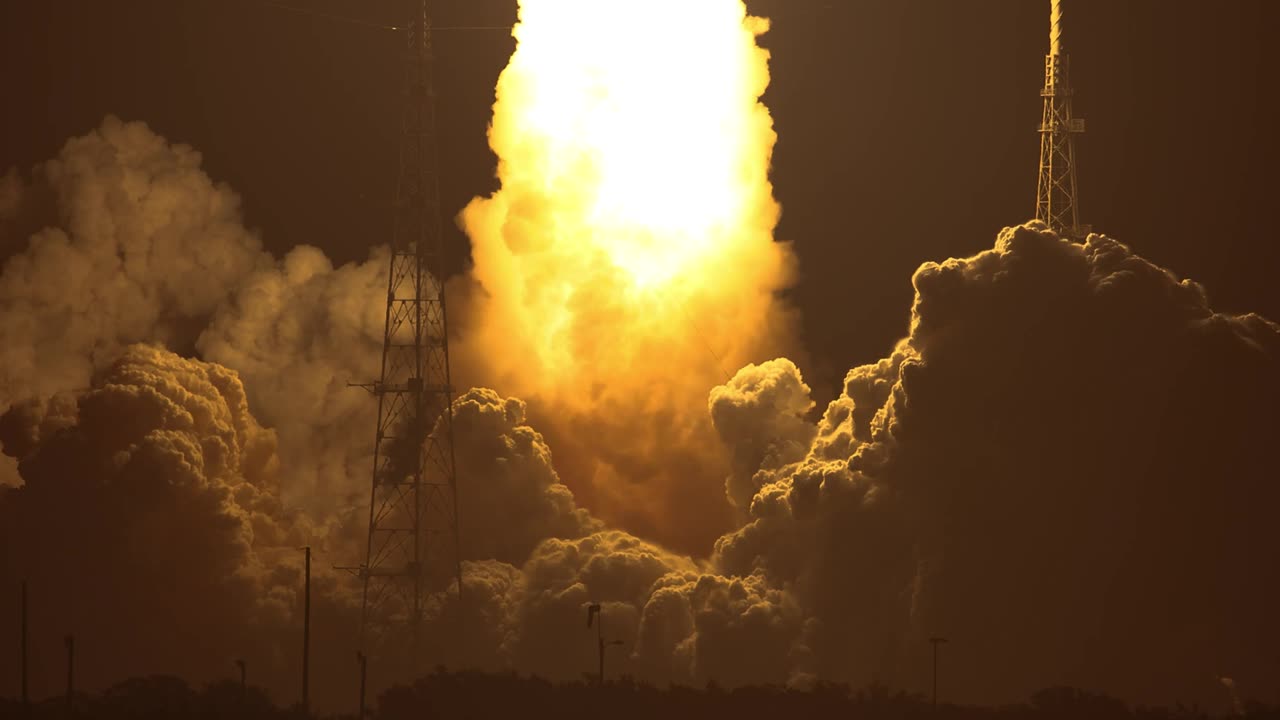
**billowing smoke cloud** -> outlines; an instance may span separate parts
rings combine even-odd
[[[1257,695],[1268,689],[1269,653],[1261,639],[1280,630],[1274,609],[1280,586],[1280,532],[1271,515],[1280,497],[1268,448],[1280,425],[1280,328],[1261,317],[1214,314],[1201,287],[1150,264],[1113,240],[1094,235],[1082,246],[1031,226],[1004,231],[994,249],[971,258],[923,265],[913,280],[917,291],[911,333],[887,360],[849,372],[844,394],[828,408],[807,459],[779,471],[762,462],[749,525],[719,540],[715,562],[724,573],[764,572],[774,585],[792,585],[812,623],[806,641],[816,675],[919,685],[926,676],[927,636],[937,633],[951,638],[949,684],[960,699],[1005,700],[1054,683],[1104,689],[1138,700],[1209,699],[1221,690],[1208,681],[1224,668]],[[794,415],[794,403],[777,411],[782,419]]]
[[[57,158],[37,167],[28,183],[13,167],[0,180],[0,250],[8,257],[0,277],[0,402],[47,397],[57,392],[86,386],[92,373],[113,361],[122,347],[134,342],[155,341],[177,348],[189,348],[213,312],[241,276],[268,262],[257,237],[240,224],[239,198],[225,186],[213,183],[200,169],[200,154],[185,145],[170,145],[140,124],[108,118],[98,130],[68,142]],[[17,483],[15,468],[7,462],[0,466],[0,485]]]
[[[789,350],[791,323],[774,295],[788,283],[793,262],[789,249],[772,238],[779,213],[767,175],[776,134],[760,98],[768,83],[767,53],[755,44],[768,22],[748,16],[741,0],[594,1],[522,0],[515,34],[519,46],[499,81],[490,140],[499,161],[500,191],[467,207],[461,219],[473,243],[474,268],[458,365],[476,368],[485,381],[529,401],[533,415],[557,447],[565,479],[605,520],[700,553],[732,521],[720,481],[730,471],[702,409],[707,389],[745,362]]]
[[[27,184],[15,173],[6,174],[5,217],[48,224],[4,264],[0,311],[7,333],[0,399],[0,434],[14,489],[0,494],[4,578],[28,577],[40,608],[36,619],[47,690],[51,690],[55,638],[76,631],[84,648],[132,647],[130,652],[85,664],[81,685],[91,689],[128,673],[177,672],[195,680],[226,676],[235,657],[249,658],[256,683],[286,689],[297,661],[301,544],[316,548],[314,616],[317,677],[346,672],[359,617],[354,579],[330,569],[363,559],[374,402],[346,383],[375,378],[382,333],[386,252],[376,249],[368,262],[336,268],[315,248],[298,247],[279,261],[262,252],[240,222],[237,197],[205,176],[193,150],[166,142],[141,125],[108,119],[99,130],[71,142]],[[522,565],[545,538],[579,539],[602,528],[559,482],[545,439],[524,423],[524,404],[479,389],[457,400],[455,426],[458,458],[471,474],[463,497],[467,556],[481,566]],[[161,346],[205,358],[186,360]],[[51,213],[40,202],[42,192],[53,198]],[[22,247],[6,234],[6,247]]]
[[[0,494],[0,577],[29,579],[34,600],[37,666],[53,669],[62,632],[75,632],[92,661],[82,664],[82,682],[90,687],[123,674],[175,672],[200,680],[223,675],[230,659],[248,652],[263,659],[277,654],[264,632],[286,627],[294,608],[293,588],[276,584],[281,578],[271,550],[301,544],[309,538],[305,522],[285,511],[279,500],[279,468],[274,433],[261,427],[248,411],[244,390],[234,373],[219,366],[181,358],[152,346],[127,347],[116,361],[96,375],[86,393],[24,403],[7,413],[0,424],[0,439],[6,453],[21,454],[22,487]],[[52,691],[52,673],[43,676]]]
[[[646,156],[607,160],[559,135],[534,111],[593,87],[569,40],[601,43],[647,35],[558,32],[554,3],[525,2],[520,49],[500,88],[493,144],[502,158],[503,191],[476,203],[463,218],[477,244],[460,364],[500,389],[462,393],[454,406],[463,518],[464,605],[452,591],[431,597],[426,633],[437,660],[572,678],[594,666],[594,634],[585,629],[586,606],[601,603],[613,670],[657,681],[792,682],[822,679],[924,687],[929,635],[946,635],[952,696],[962,700],[1008,700],[1045,685],[1079,685],[1149,700],[1219,698],[1227,672],[1244,696],[1259,696],[1278,630],[1280,536],[1271,515],[1279,495],[1269,448],[1280,426],[1280,327],[1260,317],[1211,311],[1204,290],[1144,261],[1115,240],[1070,244],[1034,225],[1004,231],[993,250],[918,270],[910,333],[883,361],[849,371],[842,393],[815,423],[812,399],[796,365],[779,359],[745,367],[717,388],[721,372],[787,342],[786,314],[771,298],[785,281],[789,257],[771,238],[776,211],[765,179],[773,132],[759,100],[766,56],[754,44],[760,27],[734,2],[703,3],[670,58],[699,42],[734,57],[687,134],[661,135],[686,152],[715,151],[692,165],[698,172],[726,173],[729,198],[657,187]],[[232,658],[250,657],[256,679],[292,691],[297,661],[299,545],[314,545],[323,559],[316,566],[316,678],[336,678],[349,669],[358,606],[355,584],[329,566],[362,558],[373,405],[345,384],[373,379],[380,345],[384,254],[337,269],[315,249],[299,248],[277,261],[242,226],[235,196],[201,172],[192,149],[168,144],[141,125],[113,121],[70,144],[28,182],[11,172],[0,182],[0,232],[28,225],[47,196],[56,212],[0,272],[0,440],[7,455],[20,460],[21,487],[0,489],[0,578],[29,577],[39,598],[37,661],[53,666],[58,637],[68,629],[102,655],[84,666],[87,688],[131,673],[178,672],[194,679],[226,676]],[[640,111],[657,94],[635,67],[601,67],[652,94],[621,96],[569,115],[595,133],[640,132],[617,117]],[[527,83],[544,72],[568,85],[546,97]],[[698,121],[730,122],[708,145]],[[577,9],[606,28],[603,3]]]
[[[241,225],[238,197],[227,187],[213,183],[200,168],[200,154],[185,145],[171,145],[142,125],[108,118],[98,130],[68,142],[58,157],[36,168],[32,191],[21,191],[22,180],[11,170],[3,184],[0,215],[18,216],[24,196],[48,193],[55,197],[58,217],[43,220],[54,223],[29,238],[25,250],[7,260],[0,277],[0,389],[0,398],[45,397],[62,390],[86,386],[93,372],[111,362],[123,346],[140,341],[161,341],[174,348],[189,349],[213,312],[246,274],[270,261],[256,236]]]
[[[775,470],[804,459],[817,431],[804,417],[814,407],[809,388],[801,378],[799,369],[789,360],[781,359],[741,369],[730,382],[712,389],[709,407],[711,417],[722,439],[733,451],[734,472],[728,483],[728,495],[736,507],[746,510],[762,486],[761,471]]]
[[[526,405],[518,399],[504,399],[492,390],[474,389],[454,402],[454,420],[456,459],[470,480],[460,493],[461,534],[465,539],[464,558],[522,564],[541,541],[550,538],[576,539],[601,528],[601,523],[577,505],[572,492],[562,484],[552,464],[551,450],[539,432],[525,424]]]
[[[236,369],[249,388],[253,411],[265,424],[276,429],[282,454],[288,460],[289,480],[285,490],[288,501],[313,513],[331,513],[336,506],[367,509],[376,407],[367,394],[348,385],[377,379],[383,332],[387,257],[384,250],[376,251],[368,262],[335,268],[318,249],[300,246],[279,261],[237,279],[236,286],[199,336],[196,346],[203,357]]]
[[[604,638],[622,643],[609,651],[610,675],[625,674],[655,682],[718,682],[730,685],[804,679],[794,670],[802,661],[802,610],[788,591],[771,586],[761,573],[743,578],[718,576],[703,564],[618,530],[606,530],[573,540],[550,539],[540,544],[521,568],[494,561],[466,564],[464,570],[467,610],[459,614],[456,594],[440,593],[428,618],[428,625],[444,646],[442,660],[457,659],[457,647],[463,647],[469,664],[496,669],[513,669],[559,679],[576,679],[596,666],[596,632],[585,627],[588,605],[600,603]]]
[[[36,694],[53,692],[60,634],[76,632],[84,658],[79,683],[93,689],[131,674],[172,671],[196,681],[227,676],[235,658],[248,658],[253,679],[290,698],[299,649],[301,544],[314,546],[314,677],[345,678],[358,615],[358,587],[330,565],[357,563],[362,558],[369,456],[373,403],[346,383],[373,378],[380,344],[385,255],[376,250],[368,262],[335,268],[319,251],[304,246],[277,260],[262,252],[240,223],[235,195],[206,178],[192,150],[168,144],[141,125],[108,119],[100,130],[73,141],[26,186],[15,180],[13,217],[40,215],[28,206],[41,182],[58,189],[48,225],[4,266],[3,318],[15,329],[10,353],[59,359],[46,376],[32,363],[6,364],[0,439],[7,457],[20,462],[20,487],[0,493],[0,575],[29,580],[36,603]],[[626,643],[614,662],[650,677],[688,678],[696,672],[695,627],[716,618],[724,633],[743,632],[767,588],[710,577],[696,561],[605,526],[582,507],[559,479],[547,440],[527,424],[524,402],[477,388],[455,403],[455,439],[465,482],[461,492],[468,614],[460,617],[453,593],[435,597],[429,616],[432,649],[457,662],[573,676],[592,664],[590,636],[568,653],[565,638],[582,637],[585,605],[601,601],[608,633]],[[41,292],[69,266],[79,266],[84,285],[75,293]],[[183,248],[196,248],[195,256],[240,258],[238,263],[195,269]],[[317,703],[341,692],[342,683],[315,682]],[[100,170],[68,175],[50,169],[82,165]],[[59,336],[40,333],[62,320],[72,329]],[[635,653],[642,614],[647,650]],[[658,583],[668,609],[649,603]],[[216,208],[215,219],[200,224],[199,208]],[[8,615],[12,592],[0,599]]]

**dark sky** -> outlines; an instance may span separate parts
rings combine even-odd
[[[804,274],[793,295],[804,314],[810,378],[828,395],[847,367],[880,357],[906,329],[913,271],[921,261],[964,255],[989,247],[1000,227],[1026,220],[1033,210],[1043,56],[1047,45],[1048,2],[1018,0],[749,0],[752,11],[772,17],[773,85],[766,98],[780,131],[773,181],[785,214],[779,238],[795,241]],[[261,0],[14,0],[0,5],[0,168],[29,166],[53,156],[68,137],[89,131],[108,113],[145,122],[162,135],[202,150],[209,173],[242,193],[248,220],[275,252],[303,243],[318,245],[338,261],[362,259],[370,246],[386,241],[396,148],[400,38],[393,33],[283,10]],[[1280,4],[1270,1],[1073,0],[1068,34],[1079,112],[1090,122],[1079,149],[1083,218],[1161,265],[1205,284],[1217,308],[1280,317],[1280,293],[1269,281],[1280,257],[1271,211],[1280,185],[1273,99],[1280,62],[1266,41],[1280,19]],[[441,147],[447,210],[459,210],[472,196],[493,190],[493,160],[484,137],[495,81],[514,45],[503,32],[448,32],[438,36]],[[515,17],[515,0],[436,0],[441,26],[509,24]],[[398,0],[293,0],[294,4],[375,22],[396,22]]]

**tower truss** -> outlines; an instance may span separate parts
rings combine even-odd
[[[407,40],[398,178],[386,300],[385,327],[380,380],[365,386],[377,399],[378,406],[366,558],[358,572],[363,581],[361,642],[374,621],[409,624],[415,662],[420,644],[420,627],[426,595],[446,588],[455,581],[461,595],[457,490],[453,437],[447,315],[444,289],[445,249],[441,222],[432,62],[432,30],[427,0],[418,0],[412,20],[406,25]]]
[[[1036,218],[1063,236],[1080,239],[1086,236],[1091,228],[1080,224],[1075,149],[1075,137],[1085,132],[1085,121],[1074,116],[1072,107],[1073,91],[1070,81],[1070,62],[1063,43],[1064,17],[1064,0],[1051,0],[1051,20],[1050,51],[1045,60],[1045,84],[1041,94],[1043,98],[1043,114],[1039,130],[1041,141]]]

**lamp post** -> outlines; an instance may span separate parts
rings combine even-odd
[[[309,708],[309,652],[310,630],[310,597],[311,575],[311,547],[306,545],[303,549],[305,554],[304,614],[302,672],[302,708],[305,713]]]
[[[68,707],[72,707],[74,692],[74,670],[75,640],[74,635],[68,634],[64,639],[67,656],[66,700]]]
[[[247,665],[246,661],[242,659],[238,659],[234,661],[239,670],[240,686],[240,695],[239,699],[242,709],[246,698],[246,687]]]
[[[28,687],[28,625],[29,621],[28,600],[28,582],[24,579],[21,584],[21,658],[20,662],[21,674],[21,701],[25,713],[29,714],[30,708]]]
[[[936,636],[928,638],[933,648],[933,675],[932,702],[933,710],[937,711],[938,691],[938,653],[939,645],[948,642],[946,638]]]
[[[598,661],[598,681],[600,685],[604,685],[605,671],[605,656],[606,648],[610,646],[620,646],[624,642],[620,640],[614,640],[606,641],[603,637],[603,624],[602,617],[597,621],[596,616],[601,615],[601,604],[593,603],[588,606],[588,628],[595,624],[597,631]]]
[[[367,668],[367,656],[362,652],[357,652],[356,655],[360,673],[359,692],[359,709],[358,720],[364,720],[366,713],[366,690]]]

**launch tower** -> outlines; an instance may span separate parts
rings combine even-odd
[[[378,400],[366,560],[357,570],[363,582],[361,639],[364,643],[372,618],[408,623],[416,662],[424,600],[428,593],[446,588],[455,580],[461,595],[461,576],[447,320],[444,286],[445,252],[441,222],[432,67],[432,30],[427,0],[418,0],[411,20],[406,26],[407,42],[398,176],[386,300],[385,327],[380,380],[365,386]]]
[[[1072,110],[1073,92],[1069,78],[1070,62],[1063,43],[1064,0],[1051,0],[1051,22],[1050,51],[1045,60],[1045,84],[1041,94],[1043,98],[1043,113],[1040,127],[1041,145],[1036,218],[1064,237],[1083,240],[1090,228],[1079,223],[1078,197],[1074,137],[1085,132],[1085,120],[1074,117]]]

